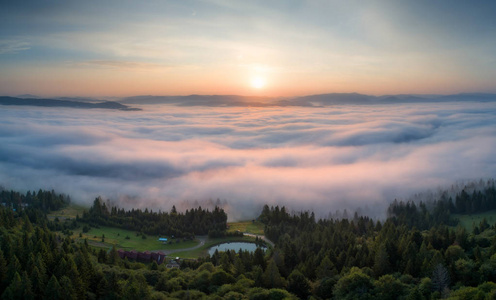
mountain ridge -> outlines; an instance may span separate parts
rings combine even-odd
[[[78,97],[36,98],[32,97],[24,98],[5,96],[0,96],[0,105],[20,105],[52,107],[66,107],[90,109],[95,108],[125,110],[140,110],[142,109],[129,107],[128,105],[155,105],[164,104],[188,107],[189,106],[230,107],[270,107],[275,106],[284,107],[288,106],[307,107],[323,107],[335,105],[363,105],[386,104],[417,103],[460,102],[466,101],[483,102],[496,101],[496,94],[486,93],[463,93],[446,95],[418,94],[404,94],[375,96],[357,93],[328,93],[324,94],[317,94],[295,97],[274,97],[230,95],[200,95],[196,94],[181,96],[171,96],[141,95],[121,98],[114,101],[100,100],[94,98]]]
[[[175,104],[181,106],[266,106],[293,106],[316,107],[333,105],[360,104],[360,105],[369,104],[419,103],[459,101],[496,101],[496,94],[484,93],[466,93],[447,95],[437,95],[405,94],[376,96],[357,93],[327,93],[325,94],[317,94],[295,97],[274,97],[252,96],[228,95],[202,95],[168,96],[145,95],[128,97],[122,98],[118,103],[131,104]]]
[[[103,101],[94,103],[90,102],[86,102],[78,101],[55,99],[47,98],[21,98],[6,96],[0,96],[0,105],[32,106],[51,107],[67,107],[71,108],[94,109],[104,109],[127,110],[142,110],[138,108],[133,108],[123,104],[117,102],[111,101]]]

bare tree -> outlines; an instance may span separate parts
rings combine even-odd
[[[448,287],[450,283],[450,277],[447,269],[440,263],[435,266],[435,267],[433,271],[432,278],[432,285],[434,290],[443,293]]]

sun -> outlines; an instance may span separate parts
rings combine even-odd
[[[259,77],[253,77],[251,81],[251,86],[256,89],[260,89],[264,87],[266,85],[266,81],[265,78]]]

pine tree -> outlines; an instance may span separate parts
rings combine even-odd
[[[120,263],[120,258],[116,248],[115,245],[113,245],[109,253],[108,263],[112,265],[119,265]]]
[[[48,282],[48,283],[45,290],[45,299],[50,300],[50,299],[57,300],[63,300],[62,295],[62,288],[54,274],[52,276]]]
[[[20,272],[22,272],[21,266],[18,259],[16,255],[13,255],[8,266],[7,267],[7,280],[12,280],[17,272],[18,276]]]
[[[374,269],[374,274],[378,277],[386,274],[389,273],[390,269],[389,257],[384,244],[382,244],[377,251],[375,257],[373,269]]]
[[[297,296],[301,299],[306,299],[310,294],[310,285],[307,279],[302,273],[297,270],[295,270],[289,275],[288,279],[288,283],[287,287],[288,291]]]
[[[228,255],[227,252],[225,252],[221,254],[221,256],[220,263],[221,267],[225,272],[230,274],[232,271],[232,265],[231,263]]]
[[[7,285],[7,262],[4,257],[3,252],[0,248],[0,291],[3,291],[4,289]]]
[[[97,292],[98,298],[102,299],[106,299],[109,292],[109,289],[108,282],[105,277],[101,277],[103,278],[99,281],[97,288]]]
[[[15,273],[10,284],[9,285],[6,290],[6,291],[9,290],[11,291],[7,294],[11,293],[13,297],[13,299],[23,299],[23,291],[22,280],[18,272],[15,272]],[[3,294],[2,297],[3,299]]]
[[[242,259],[238,257],[236,257],[234,262],[235,276],[239,276],[245,273],[245,268]]]
[[[74,290],[77,295],[77,297],[82,299],[84,296],[85,291],[83,288],[83,283],[75,262],[74,261],[71,255],[67,257],[66,266],[66,271],[64,274],[70,279],[72,286]]]
[[[253,265],[255,266],[258,265],[264,270],[266,269],[266,262],[265,262],[263,250],[261,248],[257,247],[254,253]]]
[[[61,291],[60,292],[61,298],[67,300],[74,300],[78,298],[75,290],[72,283],[71,279],[70,278],[66,276],[62,276],[60,280]]]
[[[21,280],[22,280],[22,284],[21,286],[23,293],[23,294],[22,298],[26,300],[36,299],[35,298],[35,294],[32,289],[32,286],[31,281],[27,273],[27,272],[24,271]]]
[[[40,296],[44,294],[45,284],[44,277],[40,272],[37,266],[34,266],[34,267],[31,272],[30,279],[32,285],[32,289],[33,293],[39,296]]]
[[[274,260],[270,260],[270,261],[263,275],[263,282],[265,287],[270,288],[280,288],[284,287],[284,280],[281,276],[279,272],[278,268]]]
[[[337,275],[337,271],[334,265],[331,261],[328,256],[325,256],[324,258],[318,267],[317,266],[316,273],[317,279],[321,279],[327,277],[332,277],[336,275]]]
[[[60,259],[55,270],[54,275],[59,278],[60,278],[64,275],[65,275],[67,269],[67,265],[66,261],[63,256],[62,259]]]

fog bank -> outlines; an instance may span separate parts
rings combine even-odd
[[[460,180],[474,180],[496,176],[496,103],[468,102],[400,104],[366,106],[354,105],[340,105],[329,107],[189,107],[169,105],[143,105],[143,111],[109,111],[97,109],[89,111],[63,108],[21,107],[1,107],[0,112],[0,184],[8,189],[27,190],[42,188],[70,194],[75,201],[88,204],[99,195],[126,207],[146,207],[168,210],[174,205],[180,208],[196,205],[209,206],[219,204],[227,209],[231,220],[252,218],[258,215],[263,204],[286,205],[292,210],[315,210],[320,217],[344,208],[351,210],[358,208],[375,215],[384,214],[386,204],[396,198],[406,197],[415,192],[449,185]]]

